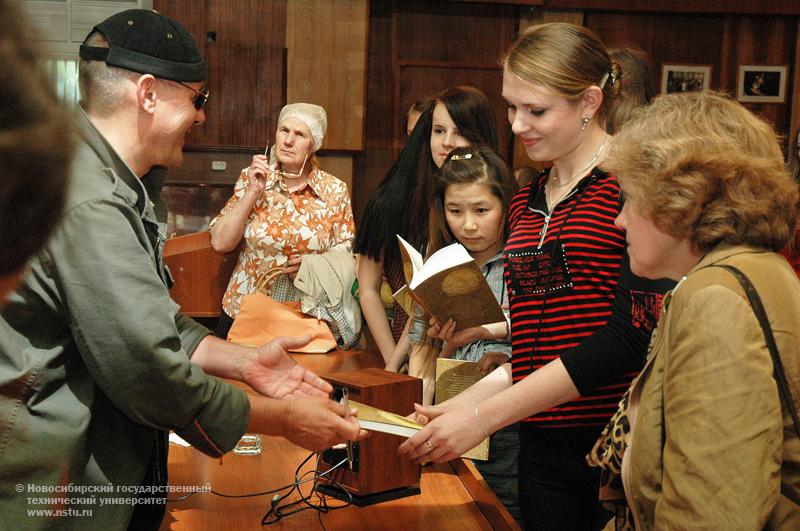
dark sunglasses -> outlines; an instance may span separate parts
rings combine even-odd
[[[210,93],[208,89],[206,89],[199,91],[188,85],[179,81],[173,81],[191,90],[195,93],[195,97],[193,103],[196,110],[200,110],[204,108],[204,107],[208,101],[209,95]]]

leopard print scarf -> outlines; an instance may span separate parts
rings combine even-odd
[[[605,508],[613,514],[615,519],[615,526],[617,530],[631,529],[635,528],[633,519],[625,497],[621,475],[622,458],[628,443],[627,439],[630,432],[630,422],[628,416],[628,411],[630,387],[623,396],[619,404],[618,409],[602,432],[599,438],[587,456],[587,462],[591,467],[601,467],[599,494],[599,499]]]
[[[605,508],[614,514],[615,520],[615,529],[620,530],[635,529],[635,523],[625,496],[621,475],[622,459],[628,444],[631,427],[631,420],[628,415],[628,411],[631,386],[623,396],[618,405],[618,409],[604,429],[586,459],[589,466],[601,468],[599,499]],[[648,346],[646,360],[650,360],[654,343],[658,332],[657,326],[652,335]],[[674,289],[665,295],[663,306],[662,315],[665,314],[673,293]]]

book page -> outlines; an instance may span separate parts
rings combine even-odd
[[[427,279],[440,272],[447,269],[473,260],[466,249],[459,243],[455,243],[442,248],[431,255],[423,265],[421,269],[415,272],[413,279],[408,286],[412,289],[414,289]]]
[[[478,369],[478,363],[469,361],[444,358],[438,358],[436,365],[435,403],[439,404],[455,396],[483,378],[486,374]],[[489,448],[489,438],[486,438],[473,449],[465,453],[462,457],[480,460],[488,460]]]
[[[417,433],[418,429],[393,424],[367,420],[359,420],[359,424],[362,429],[394,435],[408,438]]]
[[[403,263],[404,276],[407,284],[410,284],[415,275],[423,268],[423,257],[414,247],[399,235],[397,237],[399,243],[401,259]]]

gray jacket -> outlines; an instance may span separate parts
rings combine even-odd
[[[218,456],[231,449],[244,431],[250,414],[245,392],[210,376],[188,360],[191,354],[209,331],[181,313],[168,294],[166,269],[161,258],[165,235],[159,230],[147,192],[141,182],[119,158],[81,111],[78,118],[83,135],[74,164],[63,220],[43,250],[32,261],[29,274],[10,299],[0,322],[0,524],[19,529],[52,528],[126,528],[134,513],[133,499],[166,497],[166,430],[172,429],[207,455]],[[45,516],[28,511],[68,511]],[[163,512],[163,504],[156,504],[156,521]],[[140,501],[136,513],[146,507]]]

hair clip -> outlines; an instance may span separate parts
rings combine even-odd
[[[457,154],[450,157],[450,160],[468,160],[472,158],[472,153],[468,153],[461,155]]]
[[[610,72],[606,72],[603,76],[599,84],[599,87],[601,90],[604,89],[605,85],[609,78],[610,74]]]
[[[606,83],[610,81],[610,85],[613,86],[616,82],[617,78],[615,73],[611,70],[605,73],[602,78],[599,84],[599,87],[601,90],[605,88]]]

